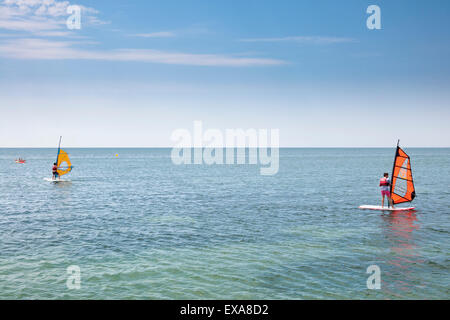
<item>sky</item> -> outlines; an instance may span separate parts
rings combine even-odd
[[[301,1],[297,0],[268,1],[238,0],[145,1],[81,0],[67,1],[45,0],[0,0],[0,147],[55,147],[62,134],[64,147],[170,147],[175,144],[170,138],[175,130],[182,128],[193,131],[193,121],[201,120],[205,129],[279,129],[281,147],[394,147],[399,138],[406,147],[450,147],[450,2],[445,0],[426,1],[332,0]],[[81,29],[69,29],[66,24],[68,5],[78,5],[81,9]],[[381,29],[368,30],[366,22],[370,15],[366,11],[369,5],[378,5],[381,12]]]

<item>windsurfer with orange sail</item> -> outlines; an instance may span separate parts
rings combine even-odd
[[[382,208],[384,205],[384,197],[387,196],[390,205],[394,210],[394,204],[410,202],[416,197],[415,190],[412,174],[410,157],[406,153],[399,145],[399,139],[398,141],[394,161],[392,173],[392,182],[389,178],[389,174],[384,172],[384,177],[380,179],[380,183],[382,198]]]
[[[380,179],[380,183],[382,199],[382,206],[364,205],[359,206],[360,209],[398,211],[403,211],[414,210],[415,207],[394,207],[394,205],[412,202],[416,196],[411,167],[411,161],[409,155],[399,146],[399,142],[398,140],[394,161],[392,173],[390,177],[388,173],[384,173],[384,177]],[[384,198],[387,197],[389,202],[389,206],[384,208]]]

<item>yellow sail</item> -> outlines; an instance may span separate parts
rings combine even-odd
[[[64,175],[70,172],[72,169],[73,168],[68,155],[66,151],[60,150],[58,155],[58,159],[57,163],[58,169],[57,171],[59,175],[60,176]]]

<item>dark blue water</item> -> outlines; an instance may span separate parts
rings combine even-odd
[[[0,299],[78,299],[82,298],[111,299],[378,299],[447,299],[449,295],[450,149],[412,149],[405,149],[411,156],[417,195],[415,212],[387,214],[382,212],[358,210],[360,204],[380,204],[379,179],[384,171],[391,172],[394,149],[280,149],[280,171],[274,176],[260,176],[258,165],[174,165],[170,158],[170,149],[68,149],[75,170],[67,177],[71,183],[55,184],[42,180],[50,175],[56,149],[0,149]],[[369,290],[366,285],[369,265],[378,265],[381,271],[381,290]],[[80,266],[81,274],[81,289],[68,289],[66,269],[72,265]],[[14,159],[20,156],[28,160],[25,165],[15,164]]]

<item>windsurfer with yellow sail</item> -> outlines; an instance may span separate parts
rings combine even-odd
[[[62,137],[60,137],[56,162],[53,164],[52,171],[52,177],[51,181],[60,181],[60,177],[68,173],[72,170],[73,167],[69,158],[69,155],[65,151],[60,148],[61,146],[61,141]]]

